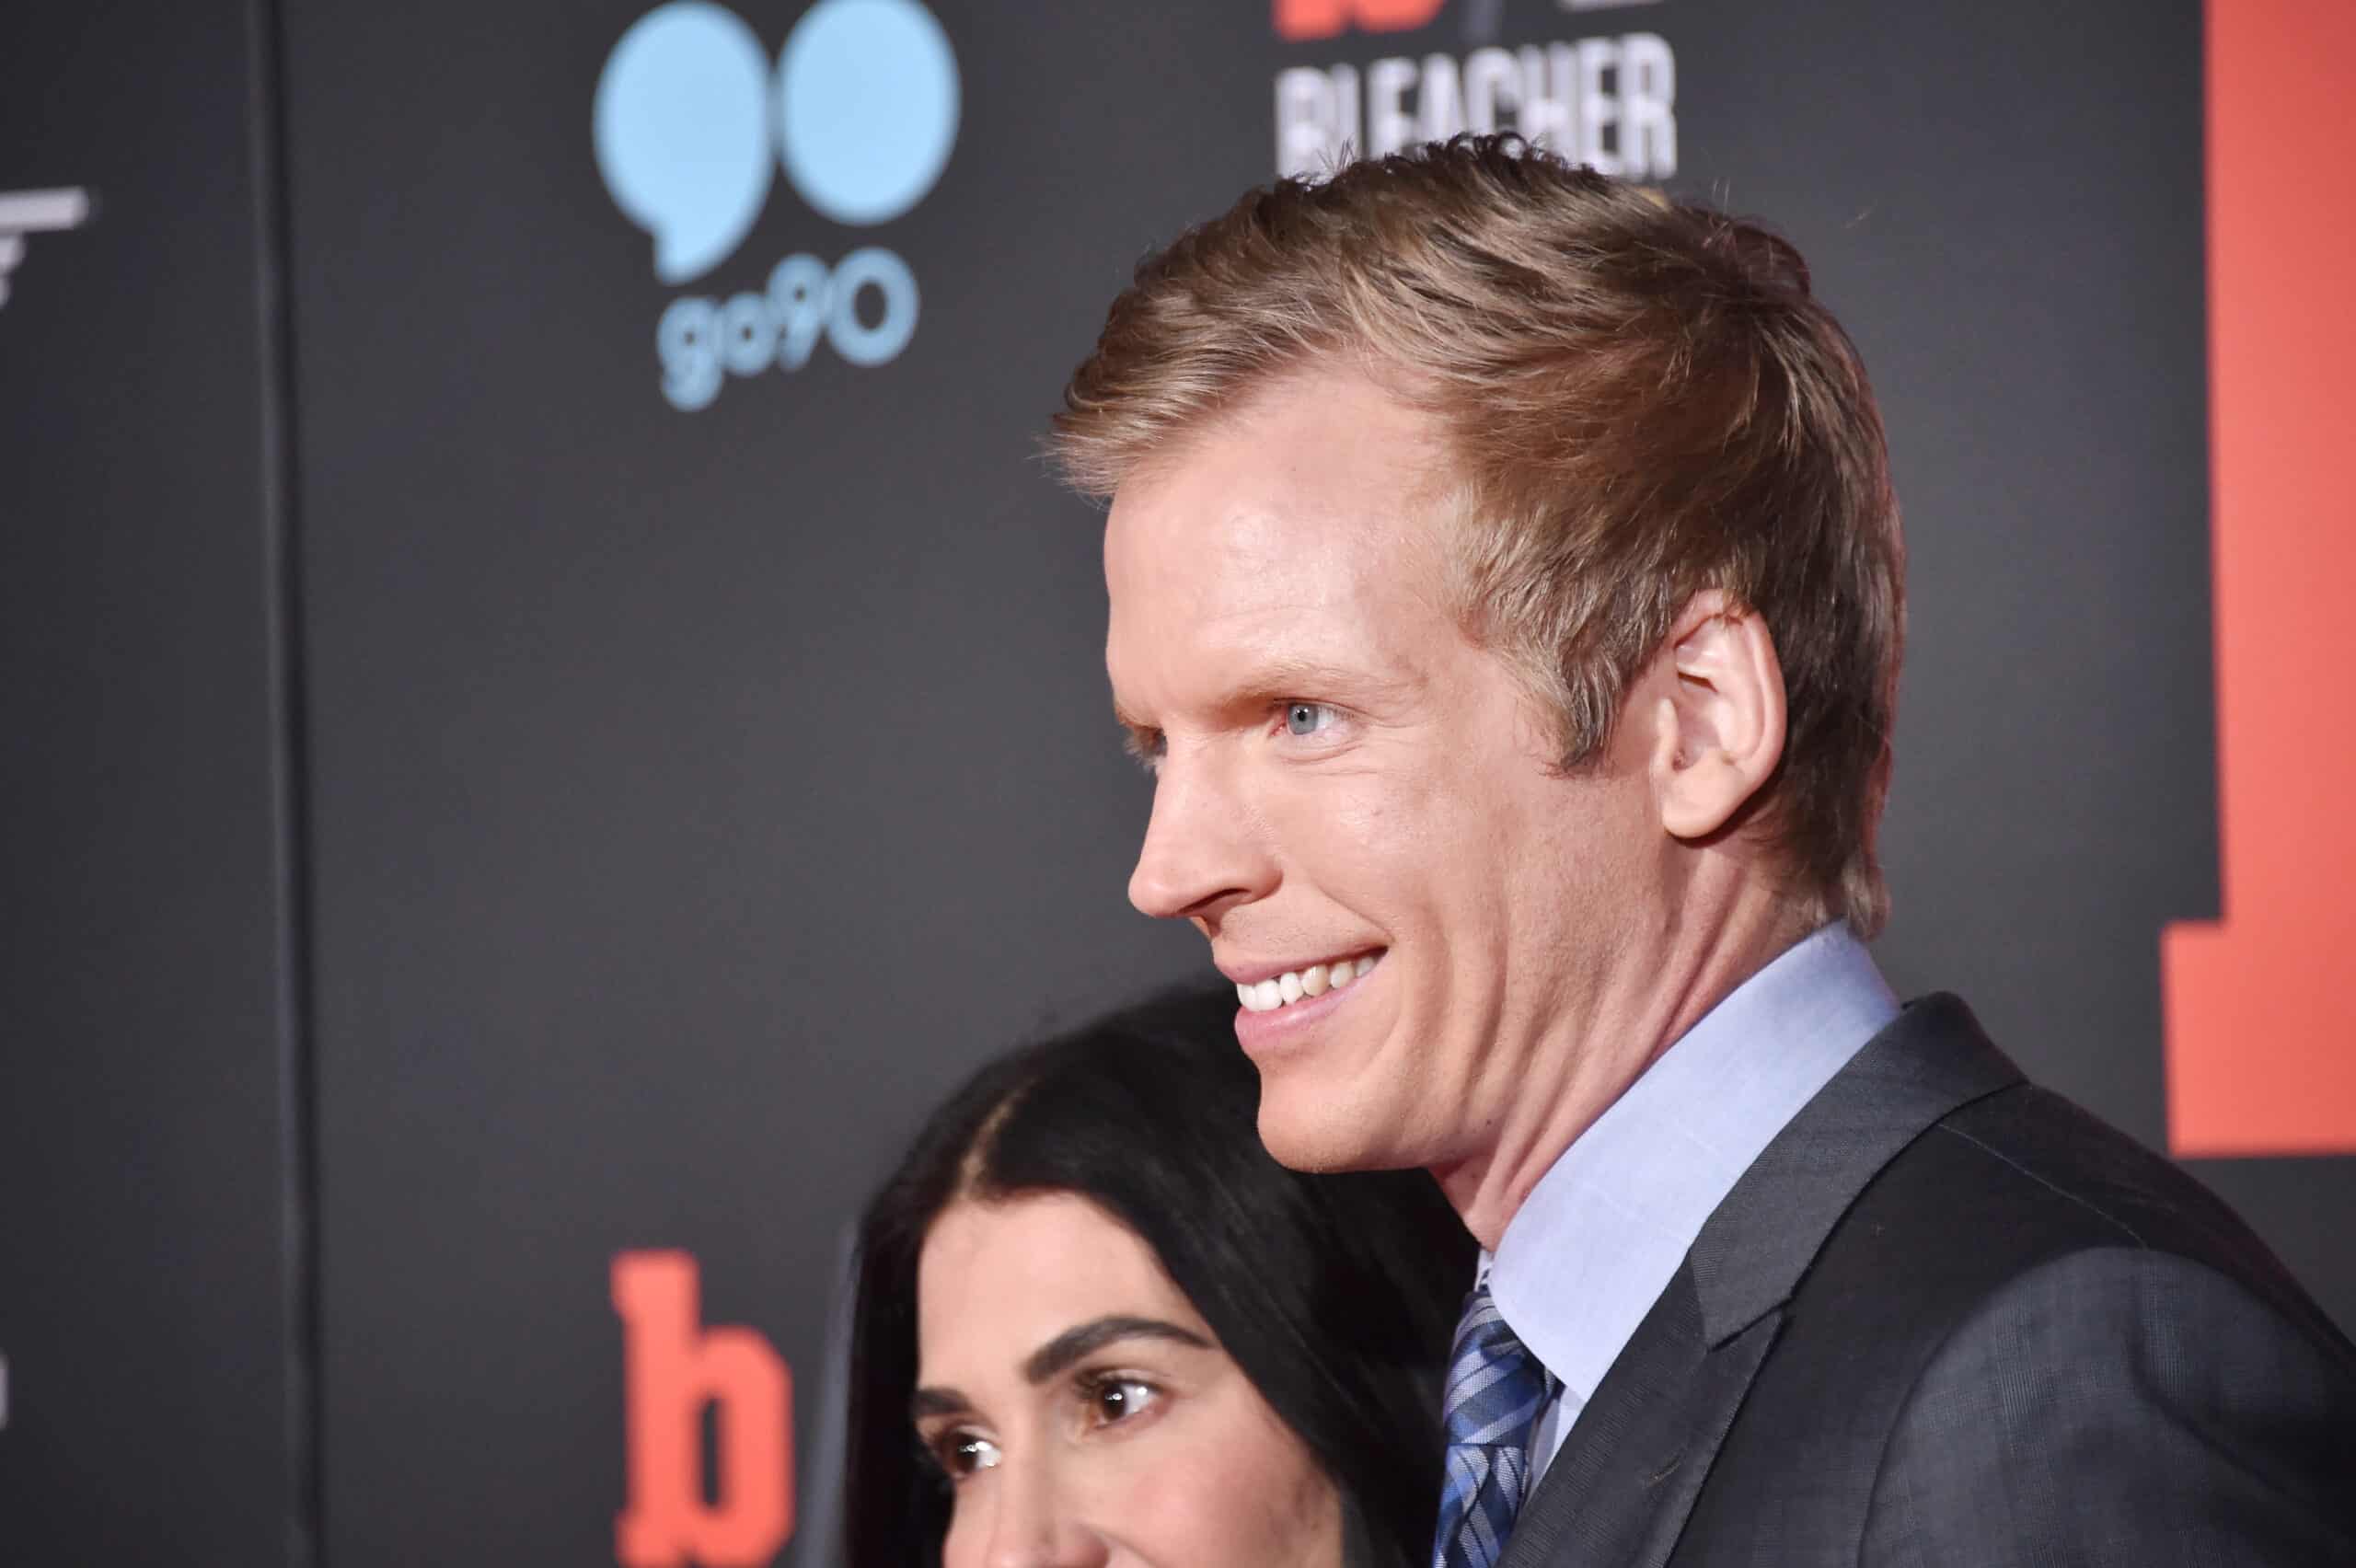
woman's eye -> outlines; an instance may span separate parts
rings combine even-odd
[[[1152,1406],[1160,1398],[1159,1390],[1149,1384],[1137,1378],[1107,1378],[1093,1384],[1086,1390],[1091,1418],[1098,1425],[1109,1425],[1135,1417]]]
[[[1165,736],[1161,731],[1140,726],[1130,726],[1125,737],[1125,750],[1149,771],[1156,771],[1167,749]]]
[[[1001,1460],[997,1444],[977,1434],[961,1431],[949,1433],[938,1441],[935,1449],[942,1468],[953,1481],[961,1481],[976,1471],[997,1467]]]
[[[1296,701],[1288,704],[1285,712],[1285,721],[1288,733],[1297,736],[1305,736],[1327,728],[1337,717],[1334,709],[1326,704]]]

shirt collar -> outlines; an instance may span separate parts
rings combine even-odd
[[[1764,1147],[1854,1055],[1897,1015],[1899,1005],[1862,942],[1838,921],[1803,940],[1731,993],[1680,1038],[1571,1145],[1529,1194],[1481,1269],[1505,1321],[1583,1404],[1670,1280],[1710,1216]]]

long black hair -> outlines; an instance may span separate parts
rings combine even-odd
[[[918,1258],[932,1222],[953,1200],[1063,1191],[1090,1198],[1147,1242],[1233,1360],[1337,1485],[1355,1539],[1351,1553],[1373,1568],[1402,1568],[1428,1561],[1441,1474],[1438,1379],[1474,1258],[1472,1240],[1423,1171],[1311,1176],[1286,1170],[1266,1154],[1256,1135],[1257,1075],[1233,1040],[1233,995],[1173,995],[1115,1013],[988,1064],[933,1115],[863,1215],[850,1366],[845,1516],[852,1568],[937,1565],[951,1511],[946,1489],[922,1465],[908,1413],[917,1377]]]

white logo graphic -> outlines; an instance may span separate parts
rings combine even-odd
[[[756,34],[737,15],[710,0],[673,0],[640,18],[617,43],[596,87],[592,126],[597,167],[618,208],[653,237],[656,278],[675,286],[703,276],[733,256],[762,213],[780,166],[797,194],[822,217],[844,226],[875,226],[904,215],[933,189],[953,148],[961,107],[956,59],[941,25],[919,0],[816,0],[792,28],[773,71]],[[766,290],[724,300],[681,295],[665,309],[656,330],[666,398],[685,411],[703,409],[715,398],[726,375],[802,368],[822,337],[843,361],[866,367],[890,362],[914,336],[918,305],[915,275],[890,248],[857,248],[832,267],[813,254],[790,255],[771,271]],[[874,320],[862,320],[861,302],[873,301]]]
[[[32,233],[59,232],[78,227],[90,220],[94,206],[88,191],[77,188],[0,191],[0,305],[5,305],[9,295],[9,276],[26,254],[26,236]]]
[[[1439,52],[1281,70],[1275,81],[1276,164],[1281,177],[1318,176],[1353,156],[1377,157],[1468,131],[1483,133],[1508,131],[1605,174],[1659,183],[1677,175],[1677,72],[1672,47],[1656,32],[1636,32],[1506,47],[1490,44],[1460,56]],[[1496,18],[1468,14],[1468,24],[1493,35]],[[1565,1],[1566,9],[1599,8],[1604,0]]]

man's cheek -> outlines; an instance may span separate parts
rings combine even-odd
[[[1398,841],[1403,831],[1427,820],[1429,802],[1402,792],[1395,778],[1369,771],[1328,774],[1302,792],[1300,804],[1311,818],[1328,824],[1338,842],[1373,847]]]

